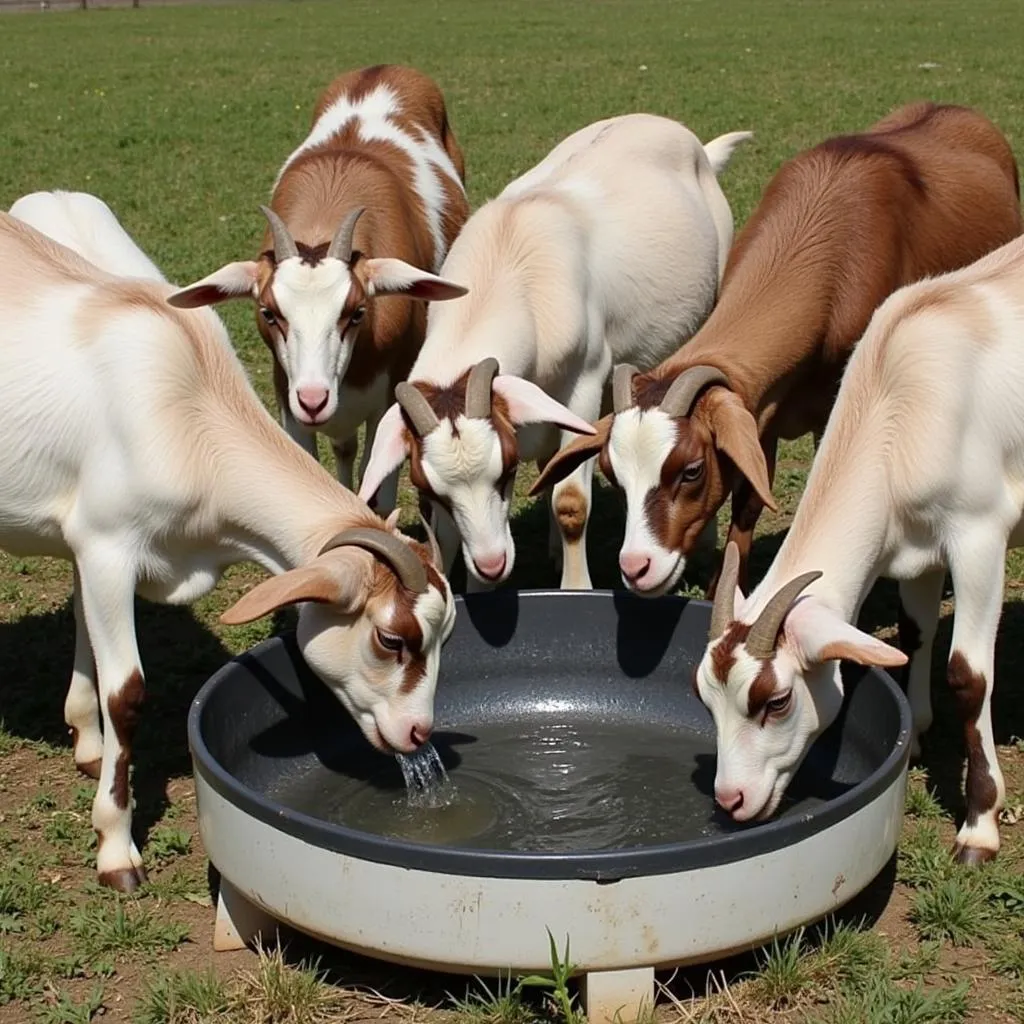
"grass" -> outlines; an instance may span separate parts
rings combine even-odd
[[[445,91],[455,131],[466,155],[471,203],[476,207],[577,127],[610,114],[642,109],[680,118],[704,139],[739,128],[755,131],[721,179],[739,227],[783,159],[829,134],[865,126],[899,103],[921,97],[977,105],[996,121],[1024,158],[1024,109],[1019,86],[1020,23],[1006,0],[624,0],[389,0],[282,0],[244,4],[0,17],[1,207],[38,188],[84,189],[100,195],[171,279],[184,283],[254,251],[264,224],[258,211],[281,161],[304,135],[317,92],[341,69],[383,61],[408,61],[436,77]],[[279,952],[207,960],[213,913],[189,775],[184,719],[196,688],[228,657],[270,634],[272,622],[222,627],[216,617],[261,574],[246,565],[233,568],[215,592],[188,610],[138,604],[139,636],[149,690],[135,748],[136,828],[152,879],[136,898],[121,902],[93,885],[94,838],[88,820],[94,785],[74,775],[61,711],[71,666],[73,631],[68,568],[58,561],[0,556],[0,1024],[38,1019],[156,1024],[287,1024],[399,1014],[504,1024],[567,1018],[578,1011],[568,979],[553,990],[523,989],[515,978],[473,987],[462,1000],[444,999],[452,985],[344,959],[328,976]],[[998,864],[969,878],[948,856],[959,815],[963,741],[941,665],[951,635],[948,603],[939,630],[933,674],[936,722],[910,783],[895,891],[880,919],[785,937],[739,968],[692,974],[682,992],[665,990],[659,1014],[685,1021],[817,1021],[898,1024],[1024,1018],[1021,946],[1024,764],[1024,603],[1024,555],[1009,560],[994,701],[997,742],[1011,797]],[[750,563],[756,580],[769,564],[805,485],[812,449],[805,438],[781,447],[776,486],[780,514],[762,516]],[[546,554],[547,511],[523,496],[534,474],[523,468],[515,500],[516,587],[555,586],[558,577]],[[588,542],[595,586],[618,587],[616,555],[623,528],[621,506],[599,478]],[[271,404],[270,363],[244,303],[221,309],[241,358],[263,400]],[[888,631],[896,619],[895,590],[883,583],[866,602],[862,620],[872,630]],[[699,596],[709,566],[698,563],[682,590]],[[445,1011],[426,1011],[418,1001],[428,984]],[[404,486],[405,523],[413,523],[413,501]]]
[[[118,958],[154,954],[175,949],[188,938],[188,928],[175,922],[161,920],[156,911],[135,902],[127,902],[116,898],[106,903],[94,903],[74,912],[68,922],[69,931],[81,953],[91,958],[101,954],[108,954]]]

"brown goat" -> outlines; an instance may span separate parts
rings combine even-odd
[[[273,190],[261,252],[256,261],[231,264],[176,294],[173,303],[191,307],[248,295],[256,303],[257,326],[274,359],[274,385],[283,422],[292,437],[315,456],[315,432],[328,435],[337,456],[339,480],[354,489],[358,428],[366,422],[369,444],[397,383],[406,377],[424,340],[426,316],[425,300],[455,299],[466,289],[435,276],[468,214],[463,156],[450,127],[443,95],[432,79],[409,67],[380,64],[336,77],[317,103],[309,136],[285,162]],[[393,509],[397,474],[378,498],[381,512]]]
[[[728,540],[736,541],[740,556],[739,586],[746,588],[747,562],[754,528],[763,506],[775,508],[771,492],[778,441],[824,430],[847,359],[881,301],[903,285],[964,266],[1022,233],[1017,166],[1007,140],[985,116],[967,108],[922,102],[901,107],[862,133],[835,137],[795,156],[778,170],[731,250],[717,306],[699,332],[677,352],[647,374],[622,365],[615,369],[615,411],[597,423],[597,434],[577,439],[552,458],[530,491],[537,494],[598,452],[601,472],[627,496],[627,525],[619,562],[625,584],[639,594],[655,596],[673,589],[702,530],[732,493],[732,517]]]

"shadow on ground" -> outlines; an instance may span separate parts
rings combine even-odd
[[[136,602],[136,628],[143,670],[146,678],[146,696],[134,745],[132,782],[136,801],[133,832],[142,844],[150,827],[161,818],[168,805],[166,790],[169,779],[192,774],[187,742],[187,716],[191,700],[203,684],[232,654],[213,633],[199,623],[188,608],[157,605],[140,600]],[[0,720],[11,735],[66,748],[67,778],[77,779],[63,709],[72,670],[75,627],[71,598],[59,610],[46,614],[25,616],[15,622],[0,622],[0,677],[4,681]],[[288,613],[275,619],[274,632],[295,625]]]

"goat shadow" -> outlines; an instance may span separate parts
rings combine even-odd
[[[188,607],[159,605],[136,599],[136,633],[147,690],[133,746],[133,791],[136,802],[132,830],[141,849],[151,828],[168,809],[167,784],[171,779],[192,774],[187,739],[187,715],[192,699],[209,677],[234,655],[211,631],[198,622]],[[76,773],[63,709],[73,665],[75,626],[71,597],[52,613],[28,615],[14,622],[0,622],[0,677],[3,681],[0,718],[8,733],[29,741],[40,741],[65,749],[68,780],[88,781]],[[294,612],[275,615],[273,633],[294,627]]]

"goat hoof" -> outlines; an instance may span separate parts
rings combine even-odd
[[[971,867],[979,866],[992,861],[997,857],[997,851],[977,847],[973,847],[957,844],[954,848],[954,857],[958,863]]]
[[[122,893],[131,894],[147,881],[147,875],[144,867],[140,866],[99,873],[99,880],[100,884]]]
[[[84,762],[76,762],[76,769],[83,775],[92,779],[98,780],[100,776],[102,760],[97,758],[92,760]]]

